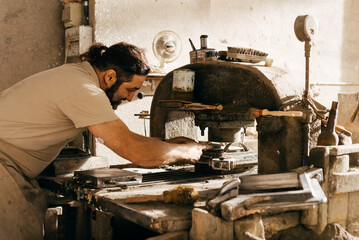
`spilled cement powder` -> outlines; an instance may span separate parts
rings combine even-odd
[[[328,224],[323,232],[320,237],[320,240],[359,240],[359,238],[352,235],[343,228],[340,224],[334,223],[332,224]]]
[[[359,240],[359,238],[352,235],[348,232],[340,224],[335,223],[331,224],[328,224],[320,236],[312,230],[307,229],[301,225],[283,230],[278,232],[269,238],[268,240],[324,240]]]
[[[313,231],[305,228],[301,225],[296,225],[298,226],[282,230],[271,236],[268,240],[310,240],[320,240],[319,236]]]

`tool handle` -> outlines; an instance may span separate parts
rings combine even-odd
[[[223,106],[221,105],[216,106],[214,105],[210,105],[200,104],[193,103],[189,104],[184,104],[185,107],[189,108],[193,107],[198,108],[208,108],[218,110],[222,110],[223,108]]]
[[[352,136],[352,133],[344,128],[344,127],[336,125],[335,127],[335,131],[340,132],[338,133],[343,133],[345,135],[349,137]],[[322,119],[321,122],[326,125],[327,125],[327,120]]]
[[[189,41],[191,45],[193,51],[196,51],[196,49],[191,39],[189,37]]]
[[[303,115],[303,113],[299,111],[270,111],[266,109],[262,109],[264,110],[258,110],[258,116],[281,116],[298,117],[302,117]]]

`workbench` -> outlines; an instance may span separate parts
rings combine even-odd
[[[72,177],[51,177],[43,176],[39,178],[39,182],[42,187],[51,191],[61,198],[65,198],[81,202],[85,206],[94,208],[111,214],[116,217],[124,219],[144,228],[152,231],[158,234],[162,234],[181,231],[189,231],[191,227],[192,209],[195,207],[205,208],[206,200],[214,196],[225,181],[232,179],[241,175],[256,174],[256,169],[238,174],[219,175],[201,174],[197,177],[186,178],[186,170],[179,174],[184,178],[168,181],[149,182],[142,184],[129,186],[98,189],[85,187],[74,181]],[[164,191],[172,189],[180,185],[193,186],[199,194],[199,200],[192,206],[184,205],[180,205],[172,203],[166,204],[162,202],[130,203],[126,203],[126,198],[141,195],[161,195]],[[191,176],[195,173],[191,172]],[[174,171],[169,171],[170,174]]]

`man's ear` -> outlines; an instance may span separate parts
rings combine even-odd
[[[116,72],[112,69],[108,69],[110,70],[106,70],[104,74],[104,83],[105,83],[107,87],[111,87],[117,80]]]

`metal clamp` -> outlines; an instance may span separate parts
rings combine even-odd
[[[217,193],[215,197],[207,201],[207,207],[209,211],[213,214],[218,215],[220,214],[220,207],[221,203],[238,196],[238,194],[239,186],[241,182],[239,178],[236,178],[229,181],[225,182],[221,188]]]
[[[212,158],[211,165],[211,167],[215,170],[220,170],[229,171],[235,168],[236,164],[235,159],[228,159]]]

